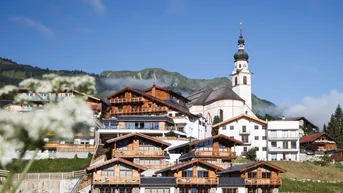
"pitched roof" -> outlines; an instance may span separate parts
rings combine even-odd
[[[314,141],[323,135],[325,135],[332,140],[334,140],[333,138],[326,133],[324,132],[320,132],[316,133],[302,137],[301,139],[300,137],[300,143],[314,142],[312,141]]]
[[[189,111],[179,107],[170,103],[168,103],[162,100],[152,96],[140,90],[129,87],[126,87],[122,89],[115,92],[107,97],[105,98],[109,99],[113,97],[126,91],[129,91],[134,92],[149,99],[153,101],[155,101],[171,108],[175,110],[179,111],[188,115],[194,116],[198,116],[189,112]]]
[[[144,171],[148,169],[147,168],[138,164],[136,164],[130,161],[117,157],[118,158],[113,158],[110,160],[108,160],[104,162],[87,168],[87,172],[89,172],[96,169],[107,165],[115,162],[120,162],[131,166]]]
[[[135,133],[137,132],[133,133],[122,136],[107,140],[105,143],[104,147],[105,147],[109,144],[115,142],[120,141],[127,138],[137,136],[147,139],[151,141],[153,141],[157,143],[159,143],[167,147],[171,145],[170,143],[154,138],[147,135],[141,134],[143,133]]]
[[[287,171],[286,170],[268,162],[264,161],[261,161],[257,162],[253,162],[245,164],[237,165],[230,167],[226,169],[221,172],[217,173],[219,174],[223,174],[235,172],[243,172],[248,169],[256,167],[260,165],[265,165],[279,171],[283,173]]]
[[[231,137],[227,136],[223,134],[218,134],[220,135],[217,135],[209,137],[199,140],[197,140],[186,143],[176,146],[172,147],[168,149],[169,151],[177,149],[186,147],[187,146],[191,146],[196,145],[203,142],[210,140],[218,139],[219,137],[219,139],[223,138],[226,142],[230,142],[231,143],[240,145],[244,143]]]
[[[73,90],[73,92],[74,92],[81,95],[87,96],[87,97],[97,101],[106,105],[108,104],[106,103],[102,100],[101,99],[91,95],[86,94],[77,90]]]
[[[4,107],[9,104],[12,104],[13,101],[11,100],[0,100],[0,108]]]
[[[194,92],[188,96],[188,99],[192,101],[189,104],[190,106],[195,105],[207,105],[214,102],[221,100],[237,100],[245,102],[244,101],[244,100],[232,90],[232,86],[229,84],[223,84],[225,85],[221,85],[211,88],[213,87],[206,87],[197,91]]]
[[[157,88],[156,89],[172,93],[175,95],[176,95],[183,99],[187,101],[191,101],[189,99],[185,97],[180,93],[174,91],[170,89],[165,87],[153,86],[144,90],[146,91],[144,92],[147,92],[151,90],[152,90],[153,87]]]
[[[160,177],[141,177],[141,186],[167,186],[174,185],[176,184],[176,180],[175,177],[164,177],[158,176]]]
[[[289,117],[291,118],[286,118],[282,120],[287,120],[296,121],[303,120],[307,122],[309,124],[314,128],[318,128],[318,126],[317,126],[304,117]]]
[[[214,128],[218,128],[222,126],[230,123],[237,120],[242,119],[247,119],[247,120],[255,122],[263,125],[267,125],[267,122],[260,119],[256,117],[251,116],[246,114],[243,114],[236,116],[228,119],[219,123],[216,124],[211,127]]]
[[[155,172],[155,174],[161,173],[167,171],[173,171],[177,169],[185,167],[189,165],[191,165],[195,163],[199,163],[203,165],[207,166],[216,170],[222,171],[223,169],[224,168],[215,165],[203,160],[199,159],[196,159],[189,161],[185,163],[182,163],[178,164],[162,169]]]

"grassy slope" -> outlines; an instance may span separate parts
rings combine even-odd
[[[287,179],[283,179],[283,184],[279,190],[281,192],[294,192],[313,193],[343,193],[343,183],[336,184],[326,183],[305,182],[294,181]]]
[[[75,159],[67,159],[61,158],[59,159],[49,159],[35,160],[33,165],[32,166],[29,171],[29,173],[38,173],[43,172],[41,173],[50,172],[70,172],[79,170],[84,169],[87,167],[90,162],[91,159],[83,159],[79,158]],[[10,165],[6,167],[9,169],[15,169],[16,172],[22,172],[28,161],[29,160],[27,160],[15,165]]]
[[[343,193],[343,167],[339,167],[332,165],[321,167],[309,162],[297,162],[277,161],[273,161],[272,163],[281,167],[287,170],[287,172],[283,174],[280,174],[280,176],[283,180],[283,184],[279,191],[283,192],[297,192],[320,193]],[[342,183],[332,184],[334,183],[325,183],[307,182],[293,181],[288,178],[305,179],[310,179],[314,180],[329,181],[338,180]]]
[[[343,182],[343,168],[339,168],[334,165],[324,166],[325,167],[318,166],[310,162],[296,162],[278,161],[274,161],[270,163],[272,163],[277,165],[287,170],[287,172],[283,174],[280,175],[281,177],[286,178],[307,179],[311,179],[324,181],[337,180]]]

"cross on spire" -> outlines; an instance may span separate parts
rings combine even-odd
[[[240,23],[241,28],[240,26],[240,36],[242,36],[242,20]]]

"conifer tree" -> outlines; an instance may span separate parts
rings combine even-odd
[[[337,144],[338,149],[339,148],[343,148],[343,113],[342,109],[339,104],[334,114],[332,114],[326,130],[327,133],[332,137],[333,137]]]
[[[213,122],[213,126],[214,125],[223,121],[217,114],[216,116],[214,116],[213,120],[212,124]],[[218,135],[218,129],[212,129],[211,133],[212,135],[213,136]]]

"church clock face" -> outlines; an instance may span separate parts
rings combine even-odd
[[[246,64],[244,64],[243,67],[246,67]]]

